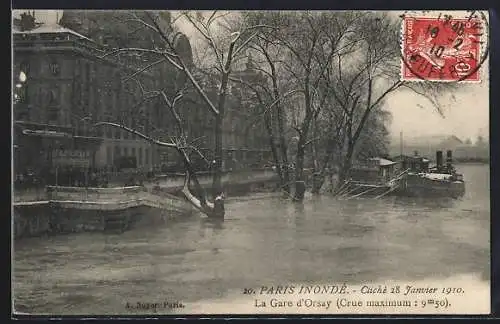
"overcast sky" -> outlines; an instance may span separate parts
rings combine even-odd
[[[393,137],[399,137],[399,132],[403,131],[405,137],[410,137],[424,135],[453,134],[463,139],[469,137],[474,139],[480,134],[485,137],[489,137],[489,97],[488,60],[482,67],[482,82],[477,84],[463,84],[458,92],[453,93],[455,100],[450,100],[451,94],[443,95],[442,102],[446,109],[444,118],[437,114],[425,98],[407,91],[401,91],[391,94],[387,99],[385,108],[393,114],[393,120],[390,127]],[[61,18],[63,10],[35,10],[36,19],[40,22],[55,24],[57,18]],[[179,20],[176,25],[195,42],[199,39],[194,29],[190,27],[188,23]],[[21,11],[14,11],[14,15],[18,16]]]

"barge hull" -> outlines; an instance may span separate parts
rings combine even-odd
[[[465,183],[462,181],[446,181],[429,179],[415,175],[408,175],[404,181],[403,179],[401,186],[396,192],[398,195],[418,197],[442,197],[461,198],[465,193]]]

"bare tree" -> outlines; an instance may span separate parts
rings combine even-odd
[[[185,19],[198,31],[213,52],[215,59],[214,68],[218,73],[218,91],[216,100],[210,98],[202,83],[195,76],[193,67],[182,52],[183,48],[178,46],[175,33],[170,33],[162,24],[162,16],[166,12],[156,12],[148,11],[141,14],[134,13],[126,21],[131,24],[142,26],[161,39],[162,43],[155,45],[151,48],[119,48],[104,54],[108,56],[126,52],[145,53],[155,56],[159,59],[152,64],[148,64],[128,78],[132,78],[143,71],[163,62],[168,62],[185,76],[204,103],[207,111],[214,119],[214,126],[213,130],[214,138],[212,169],[212,190],[214,197],[214,202],[209,202],[206,195],[197,178],[193,163],[189,153],[194,151],[199,155],[203,154],[195,147],[187,143],[185,130],[179,113],[177,109],[177,104],[184,96],[185,87],[179,89],[170,95],[164,90],[145,90],[141,85],[142,93],[162,98],[164,106],[170,111],[175,120],[179,135],[169,141],[160,141],[123,124],[110,122],[100,122],[95,126],[108,126],[120,128],[158,146],[175,149],[183,159],[186,171],[186,176],[183,192],[187,199],[197,208],[210,217],[223,219],[225,214],[224,203],[224,192],[222,184],[222,169],[223,149],[222,145],[223,127],[223,120],[225,113],[228,84],[235,58],[243,52],[247,45],[259,32],[261,26],[251,26],[231,33],[224,45],[216,41],[212,34],[214,24],[218,18],[216,10],[208,16],[183,11],[180,15]],[[193,182],[198,195],[192,193],[189,186]]]
[[[348,56],[338,56],[335,80],[337,86],[332,88],[335,100],[342,109],[346,117],[344,128],[345,136],[345,146],[340,166],[339,185],[348,179],[356,146],[363,131],[366,131],[367,122],[374,111],[382,105],[387,96],[394,92],[404,88],[421,95],[428,99],[435,108],[438,113],[443,114],[441,105],[438,100],[439,95],[446,89],[454,86],[430,82],[423,82],[413,83],[400,79],[400,71],[399,24],[385,14],[371,13],[365,13],[358,21],[352,36],[356,41],[355,52]]]
[[[272,32],[262,33],[254,42],[252,47],[264,57],[266,69],[272,85],[270,93],[277,103],[276,108],[279,123],[284,123],[277,128],[280,139],[280,148],[285,150],[283,155],[287,156],[287,146],[284,139],[284,124],[285,120],[282,107],[282,99],[285,93],[283,88],[278,84],[279,80],[287,80],[287,91],[296,91],[302,95],[289,110],[290,116],[289,124],[296,132],[297,142],[294,171],[295,188],[294,199],[303,200],[306,187],[305,183],[304,164],[307,146],[317,140],[310,137],[310,129],[313,122],[319,115],[322,109],[326,105],[329,89],[325,72],[330,66],[333,58],[344,44],[343,38],[350,33],[349,26],[356,20],[356,14],[325,12],[268,12],[251,13],[251,20],[275,27]],[[279,51],[280,60],[276,58],[274,51]]]
[[[290,164],[288,158],[288,144],[286,138],[286,126],[287,116],[284,107],[286,103],[285,98],[297,92],[297,90],[289,87],[289,81],[280,78],[279,56],[284,52],[282,48],[272,40],[267,31],[267,33],[255,38],[251,45],[251,49],[259,54],[263,59],[263,64],[264,68],[259,68],[270,81],[270,84],[260,85],[260,89],[262,89],[272,103],[265,110],[266,128],[268,132],[270,146],[271,146],[276,166],[276,170],[280,179],[281,187],[286,194],[290,194]],[[279,15],[272,14],[268,17],[262,17],[260,13],[248,13],[244,16],[248,24],[263,19],[271,19],[271,24],[276,27],[279,26]],[[254,88],[255,93],[259,94],[259,89]]]

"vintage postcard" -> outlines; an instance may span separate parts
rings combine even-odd
[[[13,84],[12,105],[13,166],[12,191],[12,316],[32,315],[131,316],[238,314],[341,314],[458,315],[490,313],[490,291],[489,20],[488,11],[279,11],[39,10],[24,9],[12,11]]]

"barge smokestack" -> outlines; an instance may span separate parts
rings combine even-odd
[[[446,163],[446,167],[447,165],[448,170],[451,170],[452,166],[452,152],[451,150],[447,150]]]
[[[436,165],[438,170],[440,170],[443,166],[443,152],[441,151],[436,151]]]

